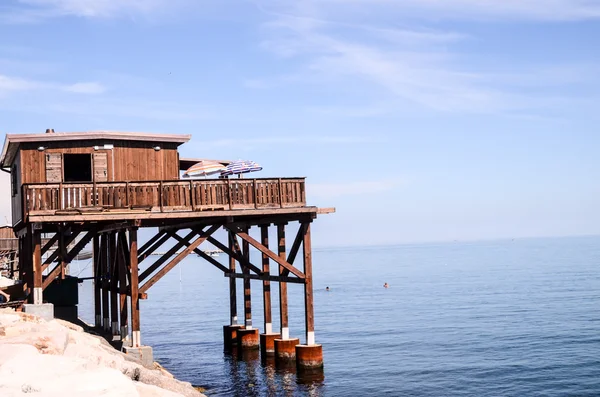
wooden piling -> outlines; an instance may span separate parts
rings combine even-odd
[[[246,330],[252,330],[252,321],[251,298],[251,281],[249,277],[244,277],[243,281],[244,291],[244,310],[245,320],[244,324]],[[249,243],[243,239],[242,246],[242,251],[245,262],[249,262],[250,256]],[[250,276],[250,270],[247,266],[243,266],[243,272],[244,276]],[[248,233],[248,229],[245,229],[245,233]],[[258,335],[256,338],[258,339]]]
[[[32,264],[33,276],[33,304],[43,304],[43,287],[42,268],[41,245],[41,233],[37,231],[31,225],[29,226],[28,235],[30,231],[31,241]]]
[[[102,328],[107,333],[110,329],[110,308],[108,275],[109,271],[109,254],[108,234],[102,234],[100,238],[101,266],[102,310]]]
[[[285,282],[280,282],[279,286],[280,316],[280,329],[281,339],[289,339],[288,310],[287,283]],[[285,261],[286,257],[285,222],[277,225],[278,245],[278,256]],[[285,271],[284,267],[280,265],[279,268],[279,276],[283,276]]]
[[[95,328],[102,328],[102,321],[101,288],[101,263],[100,240],[97,234],[93,239],[93,266],[94,288],[94,300],[95,322]]]
[[[127,282],[129,267],[127,266],[128,256],[127,240],[125,232],[121,231],[118,235],[117,254],[117,264],[119,271],[118,271],[120,310],[120,330],[121,340],[124,344],[129,339],[128,320],[128,316],[127,291],[128,287]]]
[[[110,262],[109,282],[110,294],[111,316],[111,331],[113,336],[120,335],[119,324],[119,318],[118,281],[119,283],[118,274],[117,258],[116,239],[116,232],[111,232],[109,235],[109,250],[110,254],[109,258]]]
[[[139,288],[138,273],[139,269],[138,268],[137,235],[137,228],[131,228],[129,231],[129,249],[130,257],[129,261],[131,277],[131,317],[132,339],[132,347],[141,347],[140,311]]]
[[[232,326],[237,325],[238,321],[237,314],[237,302],[236,279],[232,276],[229,280],[230,309],[230,325]],[[236,271],[236,262],[235,258],[231,255],[229,255],[229,271],[234,275]],[[234,252],[234,244],[232,232],[228,232],[229,249]]]
[[[264,320],[264,334],[272,334],[272,313],[270,281],[265,279],[263,282],[263,298]],[[267,225],[261,225],[261,242],[264,247],[268,248],[269,244],[268,230],[269,226]],[[270,275],[269,259],[268,255],[264,253],[262,255],[262,270],[264,275]]]

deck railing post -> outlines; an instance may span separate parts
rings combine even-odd
[[[282,186],[282,179],[280,178],[278,178],[278,199],[280,208],[283,208],[283,203]]]
[[[231,186],[229,178],[227,178],[227,188],[228,196],[229,206],[229,210],[232,210],[232,197]]]
[[[194,188],[193,183],[190,179],[189,184],[190,188],[189,191],[190,197],[189,201],[191,205],[192,209],[192,211],[194,211],[196,210],[195,199]]]
[[[163,212],[163,183],[161,180],[159,183],[159,200],[160,212]]]
[[[61,182],[59,185],[59,210],[65,209],[64,207],[63,209],[64,201],[64,196],[63,185]]]
[[[258,208],[258,196],[259,198],[257,183],[256,184],[257,180],[255,179],[253,179],[252,186],[253,186],[254,202],[254,207],[255,209]]]

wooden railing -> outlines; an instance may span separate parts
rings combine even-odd
[[[278,179],[215,179],[180,181],[118,182],[86,183],[43,183],[23,185],[22,190],[24,215],[54,214],[58,211],[81,210],[145,210],[157,212],[185,211],[255,209],[301,207],[306,206],[304,178],[280,178]]]

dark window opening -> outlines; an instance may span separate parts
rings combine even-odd
[[[92,163],[90,154],[63,154],[63,170],[64,176],[63,180],[66,182],[92,182]]]
[[[17,180],[17,165],[15,164],[12,165],[11,174],[11,178],[12,196],[18,195],[17,194],[18,189]]]

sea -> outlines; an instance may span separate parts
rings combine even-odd
[[[553,238],[313,249],[316,342],[323,344],[324,368],[322,375],[303,376],[292,369],[278,370],[270,363],[262,363],[258,355],[240,356],[223,353],[222,327],[229,322],[228,281],[219,270],[197,256],[190,256],[148,291],[148,299],[141,302],[142,344],[153,346],[155,359],[178,378],[204,388],[208,396],[600,396],[600,237]],[[302,286],[289,284],[290,334],[305,342]],[[80,287],[80,316],[87,321],[93,323],[92,284],[87,280]],[[260,281],[252,281],[253,324],[263,330],[262,286]],[[278,289],[272,284],[274,328],[278,328]],[[72,271],[88,272],[85,263],[72,265]],[[242,291],[239,279],[238,304],[242,320]],[[226,263],[227,257],[222,253],[218,260]]]

